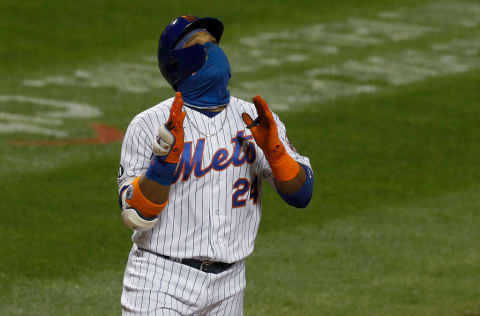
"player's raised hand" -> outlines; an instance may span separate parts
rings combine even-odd
[[[186,113],[187,112],[182,111],[183,104],[183,100],[180,92],[177,92],[171,108],[169,117],[165,125],[161,126],[158,131],[158,135],[153,143],[153,151],[155,155],[161,157],[164,162],[171,163],[178,163],[184,146],[184,136],[183,123]]]
[[[254,96],[253,101],[257,111],[258,117],[254,120],[246,113],[242,113],[242,119],[251,131],[257,145],[262,149],[268,160],[274,160],[286,152],[285,148],[279,138],[277,126],[272,114],[265,100],[258,96]]]

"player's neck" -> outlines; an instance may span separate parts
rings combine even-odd
[[[185,105],[191,109],[196,111],[207,116],[211,118],[217,115],[221,112],[226,108],[226,105],[224,105],[211,109],[202,109],[194,107],[191,107],[186,104]]]
[[[213,109],[209,109],[208,111],[213,112],[220,112],[224,110],[226,106],[224,105],[221,106]]]

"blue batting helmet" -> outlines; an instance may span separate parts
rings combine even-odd
[[[179,81],[187,77],[201,68],[205,62],[207,54],[206,49],[203,45],[195,45],[185,48],[181,48],[175,49],[175,46],[182,37],[184,35],[194,29],[206,29],[216,40],[219,44],[224,29],[223,24],[220,20],[211,17],[199,18],[195,16],[188,15],[177,18],[168,25],[163,32],[159,40],[158,51],[158,63],[162,74],[172,87],[177,90],[176,85]]]

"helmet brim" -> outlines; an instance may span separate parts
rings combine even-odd
[[[223,23],[219,20],[215,18],[211,17],[204,17],[206,18],[201,18],[193,22],[186,27],[178,38],[177,43],[181,38],[182,36],[194,29],[206,29],[215,39],[218,45],[222,36],[224,28]]]

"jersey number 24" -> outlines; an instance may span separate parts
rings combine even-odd
[[[259,192],[258,191],[258,178],[256,175],[251,183],[247,178],[240,178],[232,185],[235,190],[232,197],[232,208],[245,207],[248,198],[252,200],[255,205],[258,199]],[[243,197],[249,190],[249,197]]]

